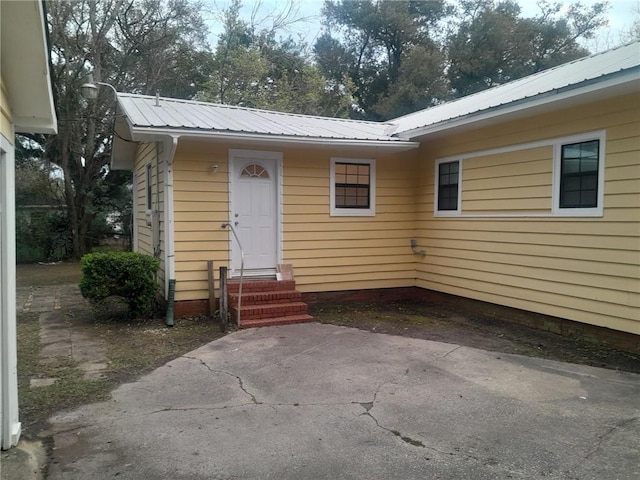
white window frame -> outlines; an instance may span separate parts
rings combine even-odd
[[[603,217],[605,159],[606,143],[606,131],[602,130],[578,135],[560,138],[553,144],[553,157],[552,198],[552,214],[555,216],[578,217]],[[561,161],[562,147],[564,145],[585,142],[594,140],[599,140],[599,146],[597,196],[597,203],[596,207],[584,208],[560,208]]]
[[[330,165],[330,216],[375,216],[376,212],[376,159],[370,159],[350,158],[338,157],[332,157]],[[365,209],[357,208],[348,208],[336,207],[335,200],[335,167],[336,163],[346,163],[368,165],[370,174],[369,181],[370,181],[369,190],[369,208]]]
[[[457,216],[461,215],[462,188],[463,168],[463,158],[450,158],[437,159],[435,163],[434,180],[434,216]],[[454,162],[458,162],[458,183],[457,206],[456,210],[438,210],[439,186],[439,165],[445,163],[452,163]]]

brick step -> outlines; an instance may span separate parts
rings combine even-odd
[[[286,303],[299,302],[302,296],[301,292],[294,290],[273,291],[255,292],[245,293],[243,287],[242,306]],[[238,303],[239,295],[237,294],[229,294],[229,303],[230,307],[237,307]]]
[[[251,328],[257,328],[261,327],[283,325],[313,322],[313,317],[307,314],[301,314],[299,315],[290,315],[281,317],[247,320],[241,318],[241,322],[240,329]]]
[[[308,307],[306,303],[300,302],[292,302],[286,303],[241,306],[241,323],[245,320],[272,318],[288,316],[293,315],[306,314]],[[232,319],[237,319],[238,307],[231,307],[231,315]]]
[[[245,280],[243,283],[243,287],[242,291],[243,295],[246,293],[268,292],[279,291],[285,291],[295,290],[295,281],[291,281],[287,280],[283,281],[271,280]],[[237,294],[239,290],[239,281],[233,280],[228,282],[227,286],[229,294]]]

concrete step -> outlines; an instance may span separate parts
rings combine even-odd
[[[240,329],[251,328],[256,328],[270,326],[285,325],[292,324],[314,322],[313,317],[307,314],[301,314],[299,315],[291,315],[282,317],[270,318],[247,320],[241,319]]]

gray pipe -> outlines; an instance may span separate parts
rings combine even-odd
[[[170,327],[174,326],[174,309],[175,293],[175,289],[176,279],[170,279],[169,282],[168,297],[168,301],[166,317],[165,324]]]

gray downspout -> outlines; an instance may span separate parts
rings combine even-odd
[[[176,279],[169,279],[169,286],[167,304],[168,302],[167,309],[165,324],[170,327],[174,326],[174,309],[175,289]]]

